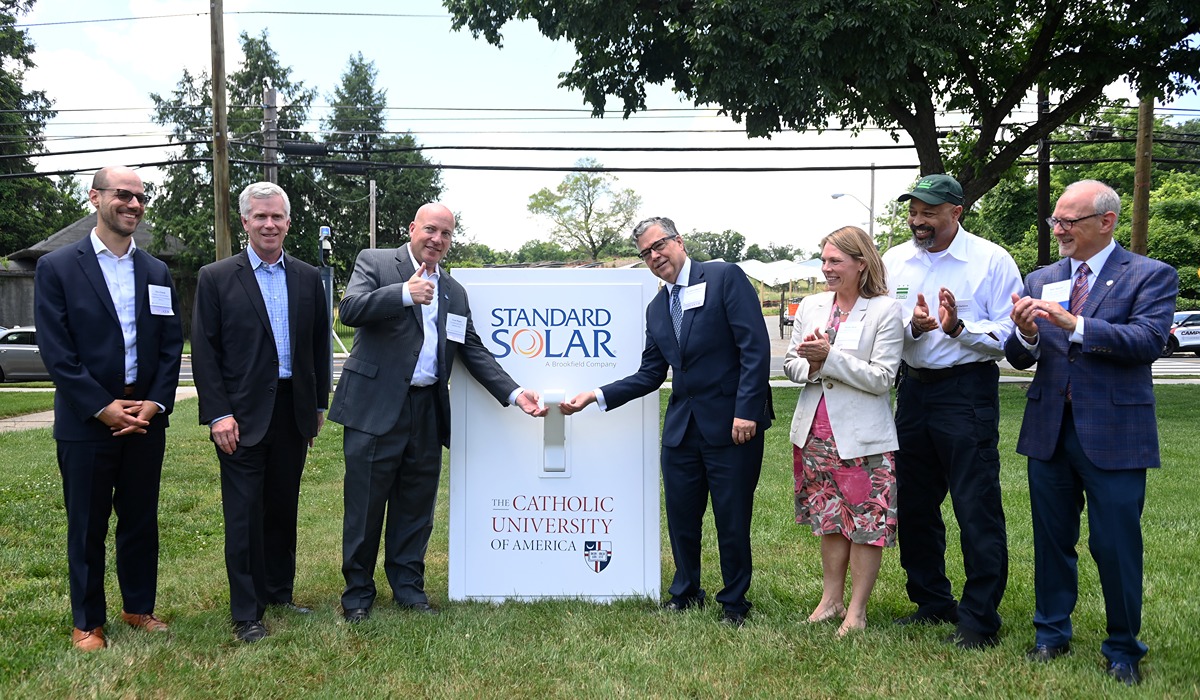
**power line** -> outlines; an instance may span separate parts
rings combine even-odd
[[[822,172],[888,170],[910,170],[918,168],[918,164],[890,165],[782,166],[776,167],[745,166],[715,167],[614,167],[582,168],[571,166],[482,165],[425,163],[399,164],[371,162],[372,169],[381,171],[410,169],[425,170],[453,170],[515,172],[523,171],[530,172],[663,173],[758,173],[781,172]],[[24,179],[36,177],[71,175],[93,172],[104,166],[26,173],[0,173],[0,179]],[[132,164],[126,166],[135,169],[179,165],[212,163],[211,158],[190,158]],[[279,165],[309,169],[332,168],[336,165],[344,165],[344,161],[290,162]],[[230,159],[231,164],[259,167],[269,164],[265,161]]]
[[[304,16],[339,17],[367,17],[435,19],[450,19],[449,15],[388,13],[317,12],[282,11],[229,11],[222,14],[227,15],[281,15]],[[134,21],[168,19],[184,17],[209,17],[209,12],[181,13],[110,18],[103,18],[50,22],[17,24],[13,26],[18,29],[84,24],[93,24]]]

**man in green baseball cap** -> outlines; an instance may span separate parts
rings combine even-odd
[[[896,200],[902,202],[915,198],[932,205],[938,205],[946,203],[958,206],[962,205],[964,201],[963,191],[957,180],[945,174],[933,174],[921,178],[910,193],[903,194]]]
[[[965,650],[996,646],[1001,620],[997,609],[1006,587],[1008,568],[1006,533],[999,478],[998,427],[999,406],[997,360],[1003,356],[1002,341],[1012,334],[1012,290],[1023,288],[1018,268],[1004,248],[966,231],[961,224],[964,200],[962,186],[951,176],[935,174],[922,177],[899,201],[907,201],[911,241],[893,247],[884,255],[890,295],[901,301],[909,321],[904,337],[896,413],[899,448],[896,452],[899,558],[907,576],[907,592],[917,611],[896,621],[901,624],[951,623],[956,627],[944,640]],[[957,599],[945,571],[946,529],[940,508],[949,494],[961,533],[965,582]]]

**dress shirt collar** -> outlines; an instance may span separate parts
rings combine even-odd
[[[96,255],[106,254],[115,258],[117,257],[104,243],[98,236],[95,227],[92,227],[89,238]],[[130,246],[125,256],[130,256],[137,248],[135,241],[131,235],[129,239]]]
[[[405,244],[411,262],[415,270],[420,268],[420,264],[415,257],[410,243]],[[427,276],[436,280],[440,272],[440,263],[432,270],[427,269]]]
[[[690,279],[690,273],[692,262],[690,257],[685,257],[685,261],[683,266],[678,275],[675,283],[665,283],[668,294],[672,293],[673,287],[677,284],[684,287],[687,287]]]
[[[1112,239],[1107,246],[1090,258],[1084,261],[1081,261],[1074,258],[1069,259],[1072,279],[1077,273],[1080,265],[1086,262],[1092,275],[1096,275],[1100,273],[1116,246],[1115,239]]]
[[[264,264],[271,265],[260,258],[250,245],[245,248],[249,262],[251,265],[251,269],[257,271],[260,266]],[[285,256],[281,251],[280,257],[276,264],[278,264],[282,269],[286,269],[284,264]]]

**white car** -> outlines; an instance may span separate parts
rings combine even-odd
[[[1192,350],[1196,356],[1200,357],[1200,311],[1176,311],[1174,316],[1169,338],[1163,352],[1163,357],[1169,357],[1179,350]]]
[[[50,379],[36,343],[35,327],[16,327],[0,332],[0,381],[44,381]]]

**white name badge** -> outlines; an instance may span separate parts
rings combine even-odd
[[[152,315],[166,316],[173,316],[174,313],[171,302],[171,291],[169,287],[165,286],[151,284],[148,285],[150,309]]]
[[[1069,304],[1071,290],[1072,280],[1063,280],[1061,281],[1047,284],[1042,287],[1042,300],[1060,303],[1066,308]]]
[[[446,335],[448,340],[460,343],[465,343],[465,335],[467,320],[465,316],[451,313],[448,313],[446,321]]]
[[[863,322],[851,322],[843,321],[838,328],[834,344],[839,348],[845,350],[858,350],[865,325]]]
[[[957,316],[964,321],[970,321],[975,320],[972,302],[971,298],[963,299],[955,299],[956,304]]]
[[[706,289],[706,283],[701,283],[684,287],[681,297],[681,305],[683,310],[686,310],[700,307],[704,304]]]

